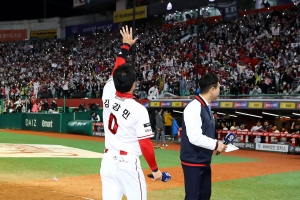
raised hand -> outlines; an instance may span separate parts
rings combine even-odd
[[[128,28],[127,24],[124,28],[123,26],[121,31],[120,29],[120,32],[123,38],[123,43],[126,43],[130,45],[131,46],[135,44],[135,42],[139,39],[137,38],[133,39],[132,36],[132,28],[128,29]]]

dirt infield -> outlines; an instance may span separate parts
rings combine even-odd
[[[27,181],[19,177],[15,177],[10,174],[0,174],[0,178],[6,182],[0,186],[0,199],[28,199],[32,200],[39,199],[93,199],[101,199],[101,184],[99,174],[84,176],[80,176],[64,178],[58,178],[58,181],[48,180]],[[233,156],[237,156],[257,159],[260,161],[248,163],[212,164],[213,178],[213,182],[258,176],[262,175],[296,171],[300,170],[300,158],[296,155],[287,155],[285,154],[253,151],[240,150],[227,154]],[[148,179],[147,180],[147,185],[149,191],[183,187],[183,175],[181,167],[174,167],[161,170],[170,172],[173,175],[171,183],[154,182]],[[53,133],[47,133],[23,131],[2,130],[2,131],[21,134],[27,134],[59,138],[63,138],[83,140],[100,141],[104,141],[104,139],[99,137]],[[179,144],[172,144],[166,149],[179,150]],[[232,173],[224,173],[224,171],[230,172]],[[144,172],[149,173],[149,170]]]

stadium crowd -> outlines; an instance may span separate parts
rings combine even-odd
[[[202,21],[199,27],[200,33],[199,77],[205,73],[213,72],[219,75],[221,86],[221,95],[268,94],[297,94],[300,90],[299,82],[300,76],[300,14],[295,6],[294,8],[277,11],[271,11],[241,16],[238,20],[228,23],[216,20],[212,23],[208,20]],[[6,109],[19,106],[14,103],[26,104],[24,99],[59,98],[75,98],[78,93],[90,98],[101,98],[104,84],[110,74],[121,43],[118,31],[99,30],[92,35],[87,36],[75,35],[71,38],[39,40],[28,40],[20,42],[0,43],[0,71],[1,97],[6,100]],[[136,32],[139,39],[136,45],[135,63],[137,74],[136,98],[141,99],[147,98],[152,99],[159,98],[159,94],[167,93],[172,96],[180,96],[193,95],[198,92],[196,84],[197,42],[196,36],[197,28],[196,24],[189,24],[185,22],[170,26],[152,25],[147,24],[138,28]]]

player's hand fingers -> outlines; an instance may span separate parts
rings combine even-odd
[[[132,45],[135,44],[138,39],[139,38],[135,38],[132,43]]]
[[[162,179],[160,178],[155,178],[157,179],[154,178],[153,180],[154,182],[160,180]]]
[[[123,25],[122,30],[125,36],[126,33],[125,28],[125,27]]]
[[[154,175],[153,180],[153,181],[157,181],[162,179],[162,175],[159,173],[158,173]]]
[[[131,38],[132,40],[132,35],[133,31],[132,33],[132,27],[130,27],[129,31],[129,35]]]
[[[128,28],[127,24],[125,27],[126,31],[126,34],[129,35],[130,34]]]
[[[123,39],[124,35],[124,34],[122,30],[120,30],[120,35],[121,33]]]
[[[152,172],[153,177],[153,181],[161,180],[162,174],[159,170],[156,172]]]

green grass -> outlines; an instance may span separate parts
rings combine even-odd
[[[155,149],[155,153],[157,160],[157,161],[160,167],[163,168],[173,166],[180,166],[180,160],[179,155],[180,157],[179,151],[167,150],[166,149],[162,150],[157,149],[156,151]],[[243,162],[251,162],[258,161],[257,159],[245,158],[233,156],[219,156],[213,155],[212,160],[212,164],[230,163]],[[145,161],[142,159],[141,159],[141,160]]]
[[[236,180],[213,183],[211,200],[300,200],[299,184],[300,176],[300,171],[296,172],[284,173],[269,175],[261,176],[249,178],[238,179]],[[184,199],[184,187],[170,189],[166,190],[154,191],[149,192],[149,199],[154,200],[162,200],[162,196],[164,200]]]
[[[180,200],[184,199],[185,192],[183,187],[180,188],[168,189],[153,191],[148,192],[148,199],[151,200]],[[167,182],[166,184],[168,184]]]
[[[292,172],[261,176],[221,182],[213,184],[213,191],[212,200],[216,200],[220,199],[225,200],[258,200],[262,199],[267,200],[300,200],[299,184],[300,176],[300,171]]]
[[[0,158],[0,174],[18,174],[22,175],[25,179],[32,180],[45,179],[56,176],[59,177],[82,176],[85,175],[95,174],[99,173],[100,164],[101,160],[100,159],[72,158]]]
[[[300,171],[296,172],[284,173],[247,178],[213,183],[213,191],[211,200],[295,200],[300,198],[299,185],[300,175]],[[59,178],[65,177],[95,174],[99,174],[99,170],[101,159],[73,158],[0,158],[0,183],[6,181],[5,178],[12,176],[18,177],[21,176],[23,180],[51,179],[55,176]],[[87,141],[83,141],[70,139],[54,138],[43,136],[39,136],[19,134],[3,133],[0,133],[0,143],[38,144],[54,144],[61,145],[88,150],[96,152],[103,152],[104,146],[103,142]],[[161,168],[176,166],[180,166],[179,151],[165,150],[155,150],[158,163]],[[154,200],[175,200],[184,198],[184,187],[165,190],[153,191],[149,191],[149,199]],[[214,164],[258,161],[255,159],[243,158],[239,157],[229,156],[225,155],[219,156],[213,156],[212,163]],[[143,167],[149,169],[144,159],[141,159]]]
[[[43,179],[55,176],[60,177],[79,176],[81,175],[98,174],[101,160],[102,159],[82,158],[13,158],[0,158],[0,168],[1,170],[0,174],[18,174],[29,180],[34,179]],[[0,134],[0,143],[36,144],[54,144],[67,146],[102,153],[104,148],[104,143],[102,142],[57,138],[53,138],[45,136],[6,133],[2,132]],[[165,168],[169,167],[180,166],[179,151],[169,150],[163,149],[165,150],[156,150],[156,158],[160,168]],[[256,160],[252,159],[229,156],[213,156],[212,164],[222,163],[245,162],[251,162]],[[143,157],[141,159],[142,167],[146,169],[149,168]]]

